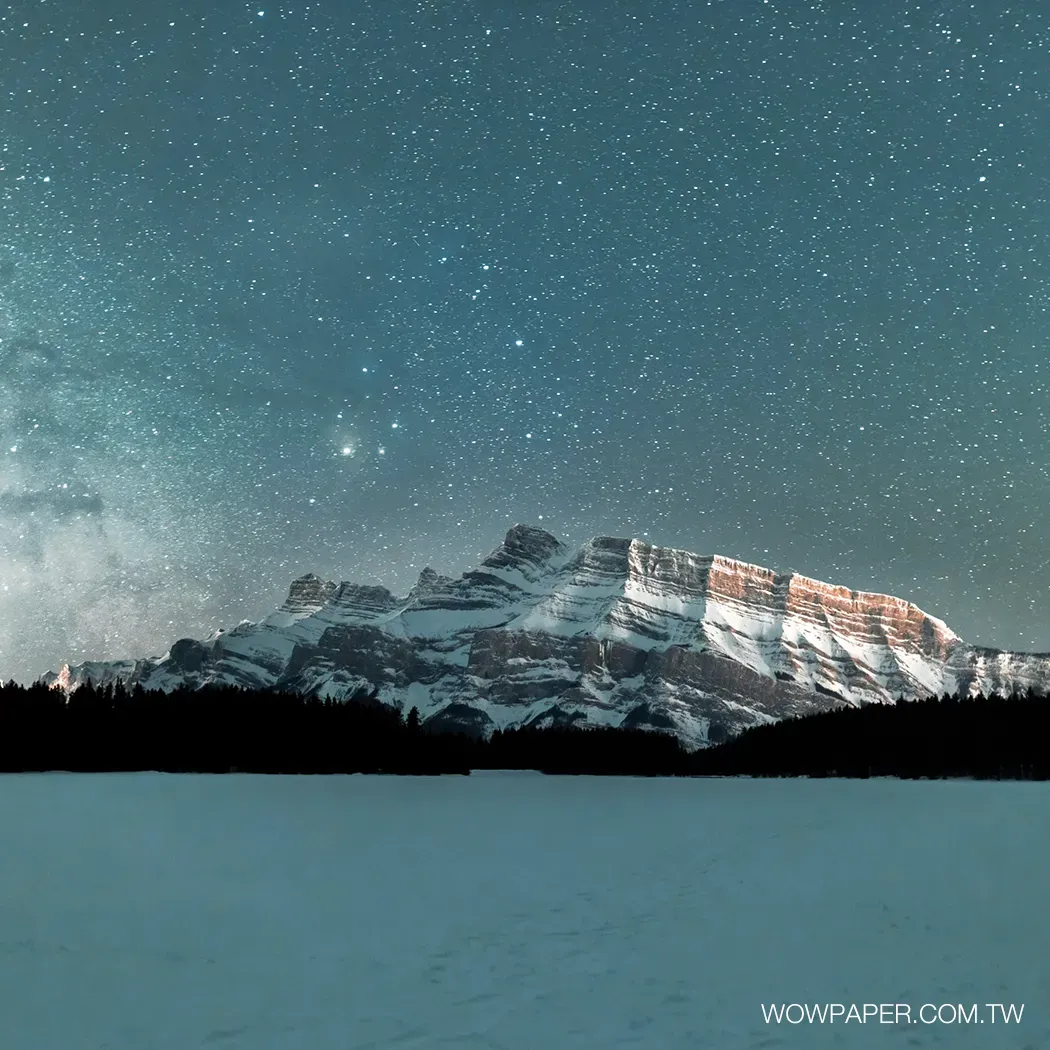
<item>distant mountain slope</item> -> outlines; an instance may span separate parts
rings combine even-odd
[[[426,568],[409,594],[399,598],[382,587],[324,581],[312,574],[294,581],[284,605],[258,624],[246,623],[206,641],[178,640],[162,658],[66,666],[43,680],[72,689],[82,682],[123,681],[161,689],[212,682],[273,686],[339,698],[375,686],[382,701],[417,707],[428,724],[484,733],[513,725],[579,722],[675,730],[688,744],[705,744],[757,723],[837,706],[937,694],[1045,689],[1050,685],[1050,655],[1001,652],[967,645],[942,622],[900,598],[848,589],[714,555],[702,556],[633,540],[600,537],[573,551],[541,529],[517,525],[479,567],[453,580]]]

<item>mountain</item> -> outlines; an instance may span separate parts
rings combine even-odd
[[[426,568],[408,595],[399,598],[383,587],[331,582],[310,574],[294,581],[284,605],[258,624],[247,622],[204,641],[181,639],[162,658],[70,665],[44,676],[47,683],[71,689],[84,682],[122,682],[162,689],[213,682],[280,688],[341,698],[367,688],[385,702],[417,707],[427,725],[483,733],[520,724],[607,724],[673,730],[691,745],[714,743],[753,724],[844,705],[912,699],[932,694],[1046,689],[1050,682],[1050,655],[1002,652],[968,645],[942,622],[902,599],[840,587],[719,556],[703,556],[634,540],[599,537],[572,551],[546,531],[517,524],[479,567],[453,579]]]

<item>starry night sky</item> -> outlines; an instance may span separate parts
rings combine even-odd
[[[403,0],[252,6],[220,0],[41,0],[0,9],[0,675],[22,677],[77,659],[158,654],[174,639],[267,614],[302,572],[409,588],[424,565],[455,574],[477,563],[516,521],[543,525],[573,545],[595,535],[629,535],[911,598],[974,643],[1050,650],[1047,513],[1050,502],[1050,13],[1044,4],[712,1],[689,3]]]

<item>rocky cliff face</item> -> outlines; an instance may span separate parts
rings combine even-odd
[[[286,688],[335,698],[377,687],[382,701],[417,707],[429,725],[481,732],[523,724],[610,724],[673,730],[691,745],[710,743],[753,724],[822,709],[938,694],[1050,687],[1050,655],[1009,653],[969,646],[943,623],[902,599],[839,587],[718,556],[702,556],[627,539],[595,538],[574,553],[544,530],[517,525],[479,568],[453,580],[426,568],[408,596],[398,597],[381,587],[329,582],[312,575],[294,581],[285,604],[259,624],[246,623],[204,642],[182,639],[160,658],[65,667],[44,680],[71,689],[86,681],[123,681],[163,689],[214,682]]]

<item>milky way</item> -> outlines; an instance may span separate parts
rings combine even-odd
[[[64,1],[0,7],[0,675],[24,677],[69,660],[161,653],[171,640],[265,614],[303,571],[408,588],[425,564],[451,574],[473,565],[517,521],[546,526],[572,545],[597,534],[634,536],[910,598],[975,643],[1050,649],[1046,593],[1050,453],[1048,431],[1050,14],[1039,5],[782,3],[325,3],[285,7]]]

